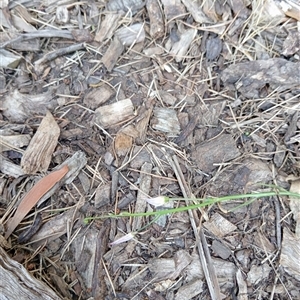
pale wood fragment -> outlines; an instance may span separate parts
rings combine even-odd
[[[197,30],[195,29],[188,29],[181,34],[180,39],[178,42],[174,43],[170,52],[170,54],[174,55],[175,57],[176,62],[179,62],[183,60],[189,48],[197,33]]]
[[[20,300],[20,299],[43,300],[60,300],[61,298],[51,289],[46,285],[35,278],[19,263],[9,257],[4,250],[0,246],[0,276],[1,280],[0,284],[1,288],[1,299]]]
[[[211,217],[211,219],[203,224],[205,228],[207,228],[210,232],[219,237],[222,237],[228,234],[237,229],[237,227],[222,216],[220,214],[216,213]]]
[[[290,207],[292,214],[293,212],[293,217],[296,223],[295,233],[298,238],[300,239],[300,202],[299,198],[294,197],[290,197]],[[292,180],[291,188],[290,186],[290,191],[294,193],[300,193],[300,179],[293,181]]]
[[[56,23],[61,24],[67,24],[69,22],[70,18],[70,14],[68,9],[67,6],[63,5],[62,6],[58,6],[56,10]]]
[[[78,210],[84,203],[83,197],[77,204],[76,206],[62,213],[57,215],[42,225],[38,232],[31,237],[31,242],[34,243],[34,247],[37,247],[45,243],[45,241],[49,242],[54,240],[67,233],[68,228],[68,224],[73,224],[76,219],[81,215]]]
[[[165,132],[170,134],[175,135],[179,134],[180,130],[180,126],[178,118],[175,110],[167,108],[155,108],[154,110],[153,127],[154,129]]]
[[[290,230],[287,227],[283,228],[283,237],[281,251],[280,260],[280,264],[288,274],[289,274],[293,277],[298,280],[300,280],[300,259],[299,261],[300,253],[300,237],[296,235],[289,231]]]
[[[177,300],[188,300],[193,298],[200,294],[203,290],[203,281],[198,279],[192,282],[185,284],[179,288],[176,294],[174,299]]]
[[[101,24],[100,28],[97,32],[95,36],[94,40],[98,42],[102,42],[107,39],[111,39],[115,32],[118,26],[118,22],[120,19],[122,15],[118,13],[113,12],[111,13],[107,13],[105,16],[105,18]]]
[[[54,95],[50,89],[48,92],[35,95],[28,95],[20,93],[17,88],[13,91],[5,95],[1,105],[3,110],[2,114],[6,117],[12,122],[24,123],[27,119],[35,116],[36,115],[45,115],[48,109],[50,111],[58,106],[57,100],[54,100]]]
[[[247,284],[244,279],[242,273],[240,269],[238,269],[236,275],[236,280],[238,287],[239,292],[238,293],[238,300],[248,300],[248,297]]]
[[[189,12],[193,16],[194,20],[200,24],[205,23],[213,23],[213,21],[208,17],[205,14],[201,8],[202,4],[200,1],[184,0],[182,0],[182,2],[185,6]],[[211,4],[211,8],[214,6],[212,2]],[[207,0],[206,2],[208,2]]]
[[[22,56],[16,55],[4,49],[0,49],[0,57],[1,55],[0,66],[2,68],[12,68],[12,69],[17,67],[20,61],[21,57]]]
[[[105,128],[107,128],[113,125],[123,122],[128,119],[134,117],[134,108],[131,99],[125,99],[115,103],[101,107],[97,108],[95,112],[95,122],[104,127]]]
[[[21,176],[25,175],[25,174],[21,167],[11,162],[3,156],[0,153],[0,169],[1,173],[5,174],[12,177],[17,178]]]
[[[150,34],[152,38],[157,39],[163,36],[164,34],[164,23],[161,8],[158,1],[156,0],[147,0],[146,5],[149,16],[150,22]]]
[[[279,4],[281,8],[285,14],[285,15],[293,18],[297,20],[298,21],[300,21],[300,5],[298,1],[296,0],[282,0],[284,1],[280,1]]]
[[[98,107],[102,104],[103,104],[110,99],[111,96],[115,93],[112,88],[107,85],[108,84],[104,84],[92,90],[85,96],[83,101],[86,106],[92,109],[96,109]]]
[[[145,33],[143,23],[137,23],[127,27],[123,27],[116,31],[115,35],[120,41],[124,46],[130,46],[144,41],[145,37]]]
[[[25,173],[29,174],[33,174],[39,172],[43,172],[47,171],[51,161],[52,155],[57,144],[60,132],[60,129],[50,112],[47,112],[40,125],[37,131],[32,139],[23,156],[21,160],[21,166]]]
[[[150,192],[151,182],[151,178],[152,164],[147,162],[145,162],[141,168],[140,185],[135,206],[135,213],[144,212],[145,212],[148,205],[146,201],[145,200]],[[142,218],[134,218],[133,221],[132,227],[132,231],[134,231],[138,230],[142,227],[143,223],[143,222]]]
[[[104,65],[110,73],[117,62],[122,53],[124,49],[124,47],[123,45],[118,38],[115,37],[111,43],[109,47],[105,53],[102,58],[102,61]]]
[[[31,138],[29,134],[19,134],[15,135],[6,135],[0,136],[0,152],[6,151],[9,150],[14,150],[21,153],[24,151],[19,148],[25,147],[23,146],[28,146],[29,143]]]

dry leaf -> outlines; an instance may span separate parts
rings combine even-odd
[[[7,223],[7,230],[5,234],[5,238],[7,239],[19,224],[21,221],[36,204],[43,195],[47,192],[61,179],[65,176],[69,169],[67,165],[58,170],[53,172],[46,176],[36,183],[34,187],[27,193],[20,203],[14,215]]]

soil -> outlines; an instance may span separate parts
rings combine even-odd
[[[35,292],[50,289],[49,299],[176,299],[300,299],[300,201],[284,196],[242,198],[160,216],[128,217],[124,213],[141,213],[186,206],[202,199],[283,189],[300,193],[299,169],[300,105],[300,49],[299,34],[300,8],[297,1],[189,0],[154,0],[68,1],[3,1],[0,6],[1,37],[0,42],[0,133],[0,211],[2,235],[0,245],[8,255],[1,254],[3,261],[19,266],[12,276],[29,273],[21,280],[30,282],[31,275],[43,285],[31,285],[32,299]],[[145,200],[162,196],[175,200],[156,208]],[[9,280],[3,284],[4,295],[9,295]],[[4,276],[4,263],[0,263],[0,276]]]

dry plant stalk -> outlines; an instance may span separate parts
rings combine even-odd
[[[25,196],[22,200],[17,209],[14,215],[7,223],[7,230],[5,234],[5,238],[7,239],[19,224],[21,221],[36,204],[44,194],[45,194],[60,180],[66,175],[69,170],[68,166],[66,165],[60,169],[51,173],[43,178],[39,181],[37,183]]]

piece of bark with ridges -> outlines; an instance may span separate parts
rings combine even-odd
[[[51,161],[52,155],[57,144],[60,133],[60,129],[50,112],[47,112],[40,125],[37,131],[33,137],[21,160],[21,166],[24,172],[28,174],[33,174],[39,172],[45,172],[47,171]]]

